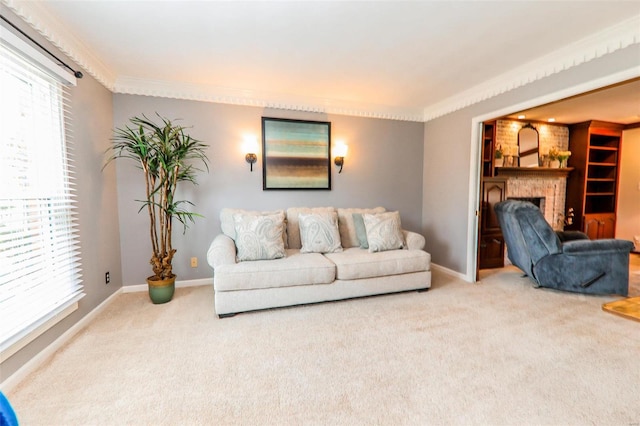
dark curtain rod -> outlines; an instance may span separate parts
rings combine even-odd
[[[0,18],[7,23],[12,27],[19,32],[25,37],[42,50],[58,61],[61,65],[73,72],[74,76],[80,80],[83,76],[82,72],[75,70],[68,65],[39,43],[19,28],[12,23],[5,17],[2,15],[0,15]]]

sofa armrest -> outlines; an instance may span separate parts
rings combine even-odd
[[[207,260],[209,265],[214,269],[221,265],[232,264],[236,264],[236,248],[233,239],[221,233],[220,235],[216,236],[209,248],[207,254]]]
[[[555,231],[559,238],[561,242],[564,242],[576,240],[588,240],[589,238],[586,234],[580,231]]]
[[[630,241],[618,239],[600,239],[598,240],[575,240],[566,242],[562,244],[562,252],[565,254],[579,255],[584,254],[592,255],[596,253],[629,253],[633,247],[633,243]]]
[[[410,231],[403,230],[403,234],[408,249],[415,250],[422,250],[425,245],[425,238],[421,235],[417,233]]]

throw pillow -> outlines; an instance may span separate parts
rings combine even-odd
[[[366,234],[369,247],[369,252],[377,252],[397,249],[401,249],[405,247],[405,242],[403,236],[399,212],[395,211],[373,215],[364,213],[363,218],[366,230]]]
[[[221,229],[223,233],[231,238],[235,241],[236,237],[234,215],[240,213],[250,215],[267,215],[284,214],[284,210],[264,211],[254,211],[241,209],[223,208],[220,213]],[[288,249],[287,238],[287,222],[285,216],[284,223],[283,240],[285,249]]]
[[[336,211],[336,209],[332,207],[315,207],[311,208],[305,207],[289,207],[286,212],[287,224],[288,248],[293,249],[300,249],[302,245],[300,235],[300,227],[298,217],[301,214],[330,214]]]
[[[339,230],[341,238],[341,244],[344,249],[355,247],[361,247],[357,237],[353,218],[353,214],[376,214],[386,212],[385,208],[381,207],[377,207],[373,208],[337,208]]]
[[[266,215],[261,215],[237,213],[233,215],[236,236],[235,240],[238,261],[263,260],[275,259],[285,257],[285,250],[283,241],[284,221],[284,212],[278,214]]]
[[[300,229],[301,247],[301,253],[330,253],[343,251],[341,244],[338,224],[337,213],[335,212],[320,214],[300,214],[298,217]]]
[[[355,229],[356,235],[360,248],[364,249],[368,249],[369,247],[366,232],[366,228],[364,222],[363,215],[359,213],[354,213],[352,217],[353,217],[353,221]]]

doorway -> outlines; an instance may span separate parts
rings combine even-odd
[[[499,117],[506,117],[516,112],[543,106],[549,104],[561,104],[557,101],[565,100],[614,85],[633,80],[637,75],[630,73],[620,73],[548,94],[522,103],[512,105],[495,111],[472,118],[470,149],[471,155],[469,185],[469,198],[467,248],[467,268],[466,279],[471,282],[477,282],[479,267],[480,229],[481,224],[482,198],[482,176],[486,160],[483,154],[483,149],[484,134],[483,123],[494,121]]]

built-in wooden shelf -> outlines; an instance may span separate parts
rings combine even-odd
[[[572,167],[557,168],[539,167],[496,167],[495,172],[496,176],[516,176],[539,177],[566,177],[575,169]]]

